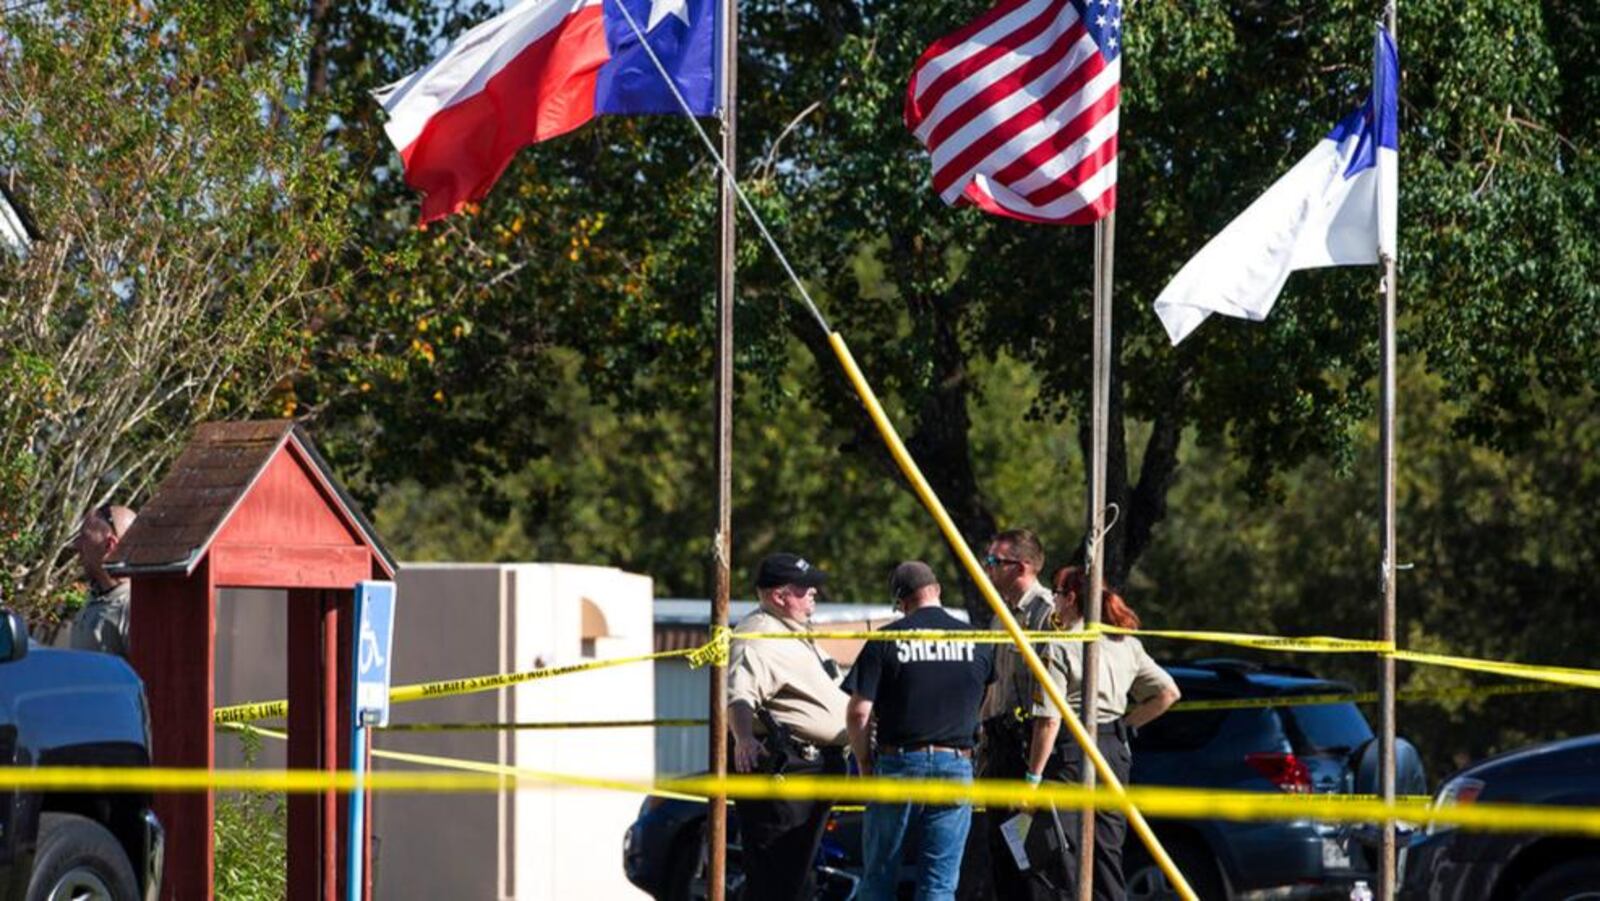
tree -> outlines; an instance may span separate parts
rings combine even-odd
[[[0,253],[0,574],[0,590],[40,622],[49,619],[74,563],[61,554],[83,511],[102,501],[133,501],[160,474],[198,419],[246,413],[270,406],[283,378],[297,363],[307,303],[320,291],[313,267],[342,240],[342,219],[332,160],[317,148],[322,118],[296,103],[305,56],[293,22],[269,5],[153,0],[141,3],[82,2],[14,5],[0,22],[0,153],[17,174],[43,237],[26,258]]]
[[[1177,350],[1169,347],[1148,306],[1171,273],[1367,92],[1374,3],[1202,1],[1132,6],[1125,69],[1109,498],[1122,512],[1107,544],[1113,578],[1124,582],[1157,535],[1188,439],[1244,455],[1250,497],[1278,497],[1278,475],[1318,458],[1347,473],[1357,462],[1354,437],[1372,415],[1376,361],[1376,269],[1297,274],[1269,323],[1212,322]],[[1030,443],[1083,422],[1088,386],[1089,230],[1040,228],[943,207],[926,188],[927,159],[899,121],[906,74],[926,44],[987,6],[982,0],[755,1],[742,5],[740,177],[879,389],[901,414],[908,442],[970,543],[981,544],[1000,520],[973,449],[971,409],[979,364],[1005,351],[1037,371],[1043,387],[1031,409],[1015,411],[1014,443]],[[492,500],[494,479],[547,452],[530,438],[554,371],[537,364],[542,347],[581,350],[580,377],[606,401],[642,411],[699,400],[681,389],[709,379],[713,174],[682,120],[606,120],[522,154],[480,211],[425,234],[403,228],[412,207],[387,156],[366,199],[377,309],[330,311],[333,357],[349,363],[303,382],[309,408],[372,417],[415,459],[461,460]],[[1600,383],[1595,218],[1592,47],[1566,2],[1514,8],[1417,0],[1403,11],[1403,353],[1420,356],[1459,403],[1457,427],[1479,442],[1508,446],[1543,429],[1553,402]],[[846,437],[838,445],[894,473],[813,323],[799,313],[783,275],[746,226],[742,242],[739,370],[771,393],[795,342],[817,359],[807,391]],[[347,111],[352,148],[373,135],[373,108]],[[1057,557],[1069,556],[1082,531],[1070,526],[1046,537]],[[1078,485],[1040,484],[1063,507],[1080,506]],[[453,356],[418,332],[446,322]]]

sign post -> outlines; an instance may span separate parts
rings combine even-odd
[[[364,581],[357,584],[355,602],[358,627],[355,634],[355,695],[352,713],[352,768],[358,781],[351,794],[350,821],[348,901],[364,901],[364,866],[367,845],[365,833],[365,792],[362,783],[369,755],[367,726],[387,726],[389,714],[389,696],[396,585],[388,581]]]

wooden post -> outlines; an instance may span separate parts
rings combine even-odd
[[[215,659],[215,599],[209,563],[202,563],[193,574],[135,576],[132,580],[130,645],[132,664],[144,682],[148,701],[154,766],[209,769],[215,766],[214,728],[210,717],[214,705]],[[214,792],[157,793],[152,804],[166,831],[165,869],[161,897],[166,901],[210,897],[214,871]]]
[[[711,625],[712,633],[727,627],[731,587],[732,422],[733,376],[733,314],[736,260],[736,197],[734,181],[737,126],[737,42],[738,28],[736,0],[721,0],[721,154],[725,167],[720,189],[720,249],[717,314],[715,412],[716,524],[713,539],[714,568]],[[727,773],[726,672],[722,665],[712,665],[710,673],[709,747],[711,772],[718,778]],[[708,896],[711,901],[724,901],[727,835],[725,796],[712,796],[708,816]]]
[[[1092,426],[1089,496],[1088,500],[1087,597],[1079,599],[1086,629],[1101,623],[1104,576],[1104,536],[1112,340],[1112,294],[1115,210],[1096,223],[1094,259]],[[1082,722],[1092,742],[1097,740],[1100,640],[1085,644],[1083,652]],[[1091,809],[1080,816],[1078,860],[1078,896],[1081,901],[1092,900],[1095,814]],[[1083,766],[1081,776],[1084,787],[1092,789],[1096,782],[1094,767]]]
[[[288,658],[287,693],[289,698],[287,764],[292,769],[314,769],[320,767],[323,721],[321,716],[320,673],[323,663],[322,603],[319,593],[313,589],[295,589],[288,592],[287,631]],[[320,893],[321,849],[324,838],[318,827],[319,797],[299,794],[288,797],[287,894],[292,901],[310,901]]]
[[[290,701],[288,763],[291,768],[338,771],[350,757],[351,674],[353,595],[349,590],[295,589],[289,592],[288,631],[289,654],[288,691]],[[349,801],[340,793],[331,791],[316,795],[298,795],[289,797],[288,896],[295,901],[318,899],[336,901],[342,896],[341,887],[348,883],[348,820],[343,814]]]

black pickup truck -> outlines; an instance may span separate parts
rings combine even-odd
[[[99,766],[146,767],[150,764],[148,717],[141,681],[124,661],[113,655],[46,648],[30,642],[22,618],[0,609],[0,768]],[[0,901],[152,901],[160,884],[163,834],[146,794],[82,790],[49,791],[21,790],[0,784]]]

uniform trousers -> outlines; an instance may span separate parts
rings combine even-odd
[[[1120,901],[1125,897],[1125,881],[1122,866],[1122,850],[1127,830],[1126,817],[1119,812],[1096,812],[1093,866],[1093,898]],[[1077,898],[1079,827],[1081,811],[1064,812],[1058,814],[1068,846],[1043,854],[1051,859],[1036,867],[1033,897],[1041,897],[1040,886],[1045,886],[1044,897]],[[1121,783],[1127,785],[1131,766],[1131,757],[1126,728],[1120,723],[1100,725],[1097,747]],[[1047,778],[1070,784],[1080,784],[1085,761],[1081,747],[1071,737],[1058,744],[1047,765],[1045,774]]]
[[[980,778],[1021,780],[1027,768],[1026,759],[1029,724],[1004,714],[983,723],[983,751]],[[984,818],[993,896],[1000,899],[1027,899],[1033,896],[1033,888],[1026,872],[1019,869],[1000,827],[1019,811],[990,806]]]
[[[790,899],[810,901],[815,895],[814,863],[832,803],[828,801],[750,801],[738,801],[737,809],[745,878],[741,901],[760,901]],[[783,770],[783,775],[844,775],[845,767],[842,749],[825,747],[816,759],[790,758]]]

